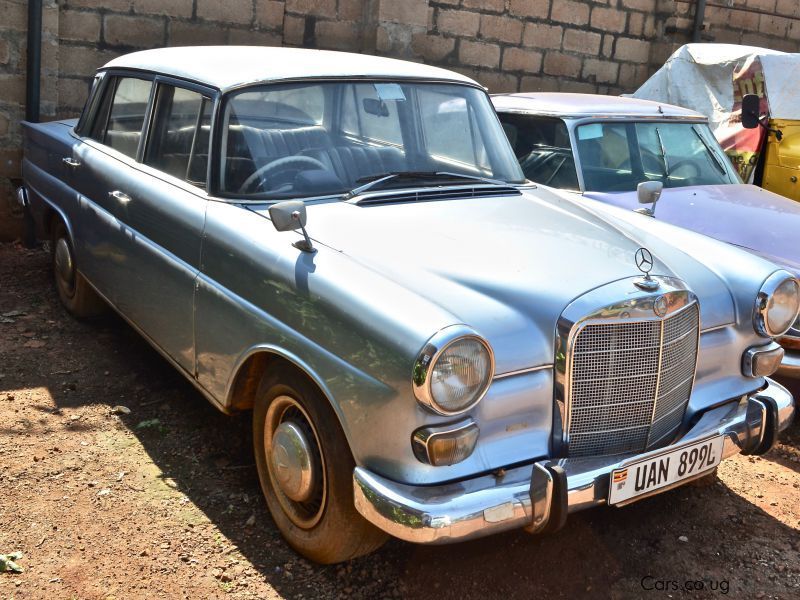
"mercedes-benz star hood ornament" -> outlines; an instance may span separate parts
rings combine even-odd
[[[638,268],[644,275],[644,277],[635,281],[634,284],[641,289],[647,291],[653,291],[659,288],[659,282],[650,276],[650,272],[654,265],[654,260],[652,255],[648,249],[641,247],[636,252],[635,257],[635,261]]]

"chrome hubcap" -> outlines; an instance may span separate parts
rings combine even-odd
[[[272,450],[270,458],[277,483],[284,494],[290,499],[297,502],[304,502],[308,500],[313,490],[313,475],[311,450],[309,443],[300,426],[291,421],[284,421],[276,429],[272,439]]]
[[[278,396],[270,403],[265,420],[263,439],[266,461],[272,488],[283,511],[297,527],[309,529],[318,523],[324,511],[327,487],[324,458],[317,434],[308,414],[299,402],[290,396]]]
[[[74,270],[74,265],[69,244],[65,238],[59,238],[56,242],[54,253],[55,271],[58,278],[60,279],[67,291],[71,291],[74,286],[75,275]]]

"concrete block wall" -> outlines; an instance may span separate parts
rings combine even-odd
[[[75,117],[82,107],[93,71],[113,57],[138,49],[176,45],[235,44],[300,46],[381,54],[439,65],[469,74],[493,91],[566,91],[616,94],[636,89],[677,47],[690,40],[696,0],[43,0],[42,119]],[[0,240],[19,236],[20,222],[12,216],[7,198],[20,171],[21,146],[20,121],[24,116],[27,0],[0,0]],[[800,0],[708,0],[703,34],[706,41],[749,44],[796,52],[800,49]]]

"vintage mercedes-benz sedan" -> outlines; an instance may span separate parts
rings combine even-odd
[[[709,128],[707,117],[692,110],[654,101],[587,94],[555,93],[493,95],[492,100],[526,177],[534,182],[578,193],[582,199],[601,202],[639,212],[744,248],[777,264],[796,276],[800,276],[800,246],[795,242],[800,226],[800,203],[756,186],[744,184]],[[800,323],[799,319],[779,341],[786,351],[778,373],[784,376],[800,379]]]
[[[101,68],[80,120],[25,125],[24,187],[18,195],[34,219],[40,238],[51,239],[56,287],[65,307],[79,318],[111,305],[224,413],[252,409],[255,461],[266,501],[279,531],[297,551],[318,562],[343,561],[378,547],[389,534],[412,542],[448,543],[516,527],[535,532],[558,530],[569,512],[604,504],[620,506],[713,472],[721,460],[735,453],[763,454],[794,416],[794,399],[770,378],[784,352],[772,339],[783,334],[798,315],[798,280],[772,263],[706,237],[619,209],[589,206],[526,182],[484,89],[466,77],[436,68],[369,56],[295,49],[226,47],[161,49],[125,55]]]

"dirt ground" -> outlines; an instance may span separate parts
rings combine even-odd
[[[212,407],[120,319],[112,316],[90,323],[75,322],[61,309],[51,284],[48,254],[7,244],[0,247],[0,554],[22,551],[22,574],[0,573],[0,598],[436,598],[659,598],[692,597],[800,598],[800,426],[795,424],[777,448],[763,458],[736,457],[721,465],[719,482],[705,487],[683,487],[622,509],[600,508],[571,516],[565,529],[555,535],[535,537],[520,531],[453,546],[422,547],[391,540],[378,553],[338,566],[317,567],[298,557],[281,541],[262,500],[251,453],[248,415],[227,418]]]

